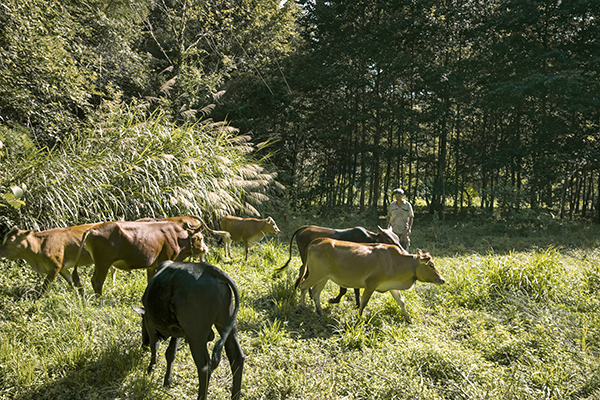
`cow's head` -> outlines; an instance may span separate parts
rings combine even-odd
[[[272,217],[267,217],[269,218],[265,219],[265,229],[263,229],[263,231],[277,234],[281,232],[280,231]]]
[[[208,248],[205,243],[203,235],[199,232],[192,233],[188,231],[189,238],[190,242],[190,247],[193,257],[199,257],[202,262],[204,255],[208,252]]]
[[[142,317],[142,346],[149,346],[150,341],[149,340],[149,336],[148,331],[146,327],[146,322],[145,311],[144,307],[138,307],[132,306],[132,309]]]
[[[32,234],[35,230],[34,229],[28,230],[21,230],[15,226],[4,236],[4,237],[0,246],[0,260],[4,260],[8,257],[18,257],[20,253],[23,249],[27,247],[27,237]]]
[[[374,238],[376,242],[381,243],[391,244],[397,246],[404,255],[409,253],[401,246],[399,238],[396,233],[393,232],[391,228],[387,229],[384,229],[378,226],[378,234]]]
[[[436,267],[430,254],[428,253],[424,253],[418,248],[418,253],[416,261],[415,270],[415,275],[418,280],[424,282],[428,282],[438,284],[443,284],[446,282]]]

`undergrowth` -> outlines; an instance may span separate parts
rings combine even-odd
[[[447,284],[440,286],[418,283],[414,289],[404,293],[412,323],[407,325],[394,299],[387,293],[374,294],[360,319],[350,290],[340,304],[330,305],[325,300],[336,295],[339,287],[329,282],[322,296],[324,315],[319,318],[310,299],[305,308],[299,307],[294,282],[300,263],[295,249],[290,268],[277,280],[271,278],[273,271],[287,261],[290,231],[257,244],[245,263],[243,247],[234,243],[232,258],[224,257],[223,249],[214,244],[206,258],[233,276],[241,293],[241,307],[238,319],[240,341],[246,356],[242,399],[595,399],[600,397],[600,251],[586,240],[581,246],[565,246],[549,237],[541,238],[546,246],[528,246],[511,237],[481,236],[479,245],[458,251],[457,244],[475,243],[472,230],[461,227],[433,226],[422,223],[413,236],[413,247],[430,251]],[[173,387],[163,388],[165,343],[161,347],[161,358],[151,374],[145,373],[150,357],[149,350],[141,347],[140,319],[130,306],[140,306],[146,278],[144,271],[118,272],[115,282],[107,281],[102,299],[93,298],[90,282],[92,267],[81,270],[86,293],[82,299],[60,279],[51,285],[46,295],[37,300],[35,294],[41,280],[23,261],[1,263],[0,286],[0,399],[191,399],[197,397],[197,371],[185,342],[177,355],[173,372]],[[226,362],[222,362],[211,378],[209,393],[211,399],[228,399],[232,376]],[[450,237],[450,242],[430,241],[433,229],[446,230],[437,237]],[[504,244],[500,246],[486,246],[484,242]]]

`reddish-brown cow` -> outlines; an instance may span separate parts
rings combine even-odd
[[[111,265],[119,269],[128,271],[143,268],[147,269],[148,279],[151,278],[159,263],[166,260],[181,261],[188,257],[206,253],[207,249],[204,243],[201,233],[191,229],[185,229],[176,222],[168,221],[130,221],[108,222],[95,226],[84,234],[83,241],[96,265],[92,278],[92,285],[96,294],[101,295],[104,281]],[[84,247],[82,243],[80,250]]]

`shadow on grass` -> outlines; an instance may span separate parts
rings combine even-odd
[[[596,249],[600,244],[600,225],[585,221],[570,221],[555,219],[538,219],[514,221],[506,221],[494,219],[476,220],[464,220],[448,218],[444,221],[436,220],[431,214],[417,214],[415,218],[412,231],[410,252],[413,253],[418,248],[431,253],[434,257],[445,257],[472,253],[505,255],[515,251],[524,252],[542,248],[554,247],[570,249],[575,248],[585,250]]]
[[[87,361],[87,357],[94,357],[88,353],[83,354],[75,361],[71,367],[62,369],[58,372],[49,370],[50,381],[40,386],[23,391],[14,397],[15,400],[36,399],[40,400],[49,399],[82,399],[89,398],[102,399],[133,398],[129,396],[124,396],[123,390],[124,382],[133,371],[146,371],[143,365],[148,359],[148,349],[133,344],[124,351],[123,346],[116,343],[109,346],[96,357],[94,361]],[[134,398],[152,398],[151,392],[155,384],[143,377],[137,379],[141,382],[133,382],[140,396],[134,396]],[[60,376],[59,378],[51,378],[53,373]]]
[[[265,319],[262,319],[248,322],[242,321],[238,321],[238,326],[240,331],[250,331],[259,332],[265,325],[265,323],[273,323],[277,320],[286,322],[281,328],[285,330],[293,337],[300,339],[329,339],[334,335],[337,322],[332,316],[332,310],[328,307],[323,307],[323,315],[319,316],[315,311],[313,300],[308,299],[305,306],[301,306],[290,296],[298,296],[298,293],[292,293],[288,298],[278,299],[272,295],[266,295],[251,299],[246,305],[265,315]],[[280,300],[285,304],[282,307]]]

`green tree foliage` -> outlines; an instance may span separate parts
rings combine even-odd
[[[59,1],[49,0],[40,1],[36,0],[15,1],[9,0],[0,5],[0,56],[0,110],[4,123],[10,122],[26,126],[31,130],[31,134],[40,145],[53,145],[65,132],[72,131],[87,118],[89,111],[88,103],[93,87],[90,82],[90,72],[81,66],[77,56],[80,51],[76,45],[76,22]]]
[[[424,198],[432,211],[445,212],[445,207],[454,204],[454,212],[472,205],[477,196],[483,209],[492,210],[500,199],[506,211],[514,211],[526,204],[535,209],[543,206],[568,208],[570,213],[595,206],[600,178],[598,150],[598,56],[600,50],[597,38],[600,7],[594,2],[500,0],[491,2],[375,1],[336,0],[303,2],[304,59],[297,66],[305,85],[301,86],[305,135],[310,146],[301,147],[294,131],[284,138],[295,151],[294,175],[302,198],[328,208],[354,204],[363,209],[386,205],[390,188],[400,185],[409,190],[409,196]]]
[[[258,155],[278,154],[272,160],[289,192],[292,205],[318,205],[325,209],[349,207],[375,215],[386,209],[392,187],[403,186],[411,198],[422,198],[434,213],[473,211],[474,205],[491,212],[500,207],[506,217],[526,207],[537,212],[545,207],[565,217],[594,215],[600,220],[600,169],[599,28],[600,6],[597,2],[552,0],[434,1],[349,0],[282,2],[275,0],[210,1],[170,0],[99,1],[9,0],[0,5],[0,99],[0,122],[5,146],[25,134],[24,145],[50,149],[108,122],[102,110],[104,102],[147,103],[146,117],[160,115],[160,120],[181,127],[202,123],[209,113],[218,121],[227,121],[255,143],[276,143]],[[21,182],[3,181],[4,190]]]

